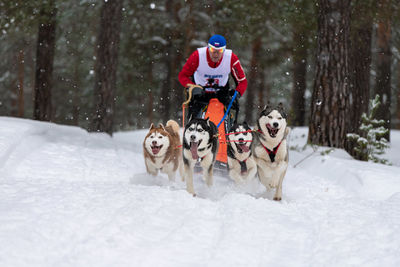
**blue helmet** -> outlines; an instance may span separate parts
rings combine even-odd
[[[221,35],[215,34],[217,35],[214,35],[210,38],[208,43],[214,47],[217,48],[221,48],[226,46],[226,42],[225,38]]]

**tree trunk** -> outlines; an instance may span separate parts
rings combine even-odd
[[[261,112],[262,108],[266,105],[265,99],[269,99],[270,93],[270,89],[264,84],[266,84],[265,81],[266,77],[264,68],[261,69],[259,73],[260,75],[260,81],[259,85],[257,89],[258,95],[258,100],[256,112],[257,114]]]
[[[352,28],[351,35],[352,45],[351,49],[352,53],[351,67],[353,71],[354,86],[350,93],[350,99],[351,111],[349,114],[349,119],[352,123],[349,126],[348,132],[355,133],[363,136],[364,132],[360,131],[359,128],[361,124],[361,117],[363,113],[368,113],[368,106],[369,102],[371,58],[371,45],[372,35],[373,17],[368,5],[367,6],[363,0],[356,0],[352,10]],[[357,159],[366,161],[368,160],[365,156],[355,152],[354,148],[358,144],[354,141],[347,140],[346,149],[349,153],[351,155]],[[359,16],[360,12],[364,16]]]
[[[80,67],[81,67],[83,54],[80,48],[80,42],[74,42],[70,47],[68,52],[74,55],[73,63],[73,70],[71,83],[72,89],[72,106],[71,111],[72,117],[71,124],[79,127],[79,120],[82,102],[82,85]],[[73,33],[79,31],[79,24],[83,17],[84,16],[80,16],[71,25],[71,30]],[[88,11],[86,10],[85,14]]]
[[[183,65],[183,61],[187,59],[193,51],[191,46],[191,42],[195,35],[195,19],[194,8],[195,0],[188,0],[184,6],[188,8],[188,12],[183,24],[185,28],[184,35],[182,38],[184,40],[182,49],[176,58],[176,64],[177,68],[176,71],[181,70]],[[176,114],[178,122],[182,123],[182,103],[184,102],[185,90],[179,82],[177,77],[179,72],[175,72],[174,85],[174,99],[176,99],[176,106],[174,110],[179,110]]]
[[[52,82],[53,66],[55,47],[56,14],[57,10],[56,11],[54,0],[49,0],[47,5],[44,4],[40,12],[40,16],[39,25],[36,58],[36,63],[34,95],[34,120],[51,121],[52,107],[51,98]]]
[[[295,26],[293,39],[295,47],[293,50],[293,83],[291,105],[291,124],[294,126],[303,126],[305,122],[305,102],[306,80],[307,53],[306,37],[302,31],[302,30]]]
[[[79,118],[81,102],[81,96],[79,84],[80,84],[79,68],[80,62],[80,57],[77,57],[74,62],[74,76],[72,87],[73,85],[73,99],[72,116],[73,116],[72,120],[72,124],[76,126],[80,125],[79,124]]]
[[[361,115],[368,112],[368,107],[370,95],[369,93],[370,89],[370,80],[371,58],[372,23],[373,22],[371,17],[369,21],[365,21],[354,30],[352,50],[354,71],[354,88],[351,94],[351,98],[353,102],[351,115],[353,116],[352,120],[354,129],[349,129],[353,132],[358,133],[359,127],[361,124]]]
[[[18,117],[24,117],[24,65],[25,67],[24,58],[24,50],[20,50],[18,56]]]
[[[166,37],[169,38],[167,42],[166,49],[166,55],[164,59],[164,62],[167,74],[165,80],[163,81],[161,90],[159,112],[160,110],[161,120],[165,123],[168,119],[170,114],[169,113],[170,103],[169,98],[171,87],[170,81],[172,76],[171,63],[171,57],[173,53],[174,48],[172,43],[173,41],[173,29],[166,32]],[[173,21],[175,16],[174,15],[174,0],[167,0],[165,3],[165,8],[168,16],[171,21]]]
[[[23,117],[24,115],[24,61],[24,49],[23,51],[22,49],[18,51],[18,54],[16,58],[17,64],[17,76],[15,89],[11,101],[11,116]]]
[[[259,76],[260,78],[259,72],[261,71],[259,62],[261,46],[262,43],[260,35],[252,41],[252,57],[250,63],[249,84],[248,88],[246,91],[246,103],[245,118],[247,122],[253,122],[253,116],[255,108],[254,106],[255,104],[254,97],[256,88],[258,88],[259,80]]]
[[[189,57],[192,52],[192,49],[190,45],[192,40],[193,40],[195,33],[195,21],[194,19],[195,15],[193,14],[194,4],[194,0],[187,0],[186,2],[189,7],[189,11],[185,21],[185,35],[184,37],[185,39],[183,51],[183,56],[186,60]]]
[[[378,5],[379,9],[382,13],[379,17],[377,32],[377,38],[378,56],[376,70],[377,68],[376,83],[374,93],[380,95],[381,103],[377,111],[376,116],[377,119],[381,119],[385,121],[384,128],[390,129],[391,123],[390,102],[391,104],[391,54],[390,45],[391,33],[390,18],[387,14],[389,6],[389,0],[380,0]],[[390,141],[390,131],[383,137]]]
[[[171,118],[178,121],[180,116],[178,116],[179,112],[177,111],[181,110],[181,106],[183,102],[183,96],[181,88],[182,88],[180,82],[179,84],[178,75],[178,69],[182,60],[182,58],[183,54],[181,52],[177,52],[172,62],[171,69],[171,80],[170,82],[171,86],[171,90],[170,97],[172,94],[173,100],[171,103],[172,104],[173,116],[168,117],[167,120]]]
[[[153,92],[151,89],[148,94],[148,102],[147,113],[147,117],[149,120],[149,126],[152,122],[153,124],[154,114],[154,110],[153,112],[154,106],[154,97]],[[153,84],[153,74],[152,69],[153,71],[152,65],[149,66],[148,76],[148,80],[149,84]]]
[[[168,56],[166,56],[165,61],[165,65],[167,73],[165,80],[163,81],[160,100],[160,105],[159,109],[160,109],[161,120],[165,123],[170,117],[170,102],[171,84],[170,82],[172,78],[172,66],[170,57],[172,52],[173,47],[171,43],[170,42],[167,49],[168,52]]]
[[[397,110],[396,114],[397,114],[396,118],[397,122],[397,129],[400,129],[400,61],[398,61],[397,66],[397,99]]]
[[[344,148],[348,131],[348,124],[351,123],[348,119],[349,113],[349,95],[350,85],[349,48],[350,42],[349,38],[350,32],[350,0],[339,0],[335,1],[325,0],[319,0],[318,25],[318,41],[316,71],[311,107],[311,115],[308,139],[310,143],[315,144],[332,147]]]
[[[175,25],[167,34],[168,43],[166,47],[167,55],[165,58],[165,64],[167,71],[167,75],[162,87],[161,96],[160,103],[161,101],[161,118],[164,123],[171,118],[171,106],[172,102],[173,102],[173,109],[176,110],[180,108],[183,101],[183,98],[180,90],[181,86],[177,79],[177,70],[180,63],[182,59],[182,54],[184,47],[176,47],[176,41],[182,38],[181,34],[181,30],[180,26],[181,22],[180,18],[178,14],[181,8],[181,3],[178,1],[168,0],[165,7],[169,18]],[[171,98],[175,99],[171,102]]]
[[[98,38],[97,53],[97,60],[95,70],[95,84],[94,88],[95,98],[94,100],[96,109],[95,116],[92,121],[91,131],[105,132],[112,135],[113,131],[113,126],[115,103],[116,81],[116,77],[118,58],[118,49],[120,38],[120,34],[122,15],[122,0],[104,1],[101,11],[100,26]]]

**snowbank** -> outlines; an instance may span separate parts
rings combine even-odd
[[[388,166],[352,160],[343,150],[336,150],[325,156],[308,147],[304,150],[307,128],[294,128],[290,137],[290,166],[283,185],[283,202],[277,202],[260,197],[264,190],[257,180],[238,188],[227,178],[216,177],[213,188],[207,188],[200,177],[195,177],[195,189],[200,197],[192,198],[185,190],[185,185],[180,181],[171,184],[165,176],[153,177],[146,175],[142,154],[142,142],[146,131],[118,133],[112,138],[104,134],[89,133],[79,128],[5,117],[0,118],[0,266],[201,266],[400,266],[400,162],[398,153],[400,146],[400,131],[392,132],[392,147],[386,155],[396,166]]]

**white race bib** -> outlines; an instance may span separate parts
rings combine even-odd
[[[231,62],[232,50],[225,49],[222,60],[218,67],[212,68],[208,65],[207,58],[207,47],[198,48],[199,58],[199,65],[197,69],[194,74],[194,79],[195,83],[200,85],[204,87],[206,91],[216,91],[212,88],[215,84],[219,87],[223,87],[227,84],[231,70],[230,66]]]

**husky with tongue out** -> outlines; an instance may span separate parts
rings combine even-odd
[[[208,119],[193,118],[189,122],[185,127],[183,137],[183,152],[184,174],[188,192],[195,196],[193,184],[193,174],[195,165],[198,161],[203,170],[204,179],[209,187],[213,184],[213,167],[218,149],[218,131],[215,124],[207,118]]]
[[[252,154],[253,132],[246,122],[242,124],[235,123],[231,128],[227,136],[228,142],[227,147],[228,163],[229,175],[237,184],[242,183],[251,179],[254,178],[257,172],[257,166]]]
[[[165,126],[161,124],[156,128],[152,123],[143,143],[143,147],[146,169],[149,174],[157,175],[159,170],[160,171],[167,174],[170,181],[174,181],[176,172],[178,169],[183,179],[183,173],[181,161],[182,150],[181,147],[181,140],[179,134],[180,129],[178,123],[170,119]]]
[[[258,167],[258,176],[261,182],[267,189],[276,188],[274,200],[281,200],[282,196],[282,184],[288,165],[288,152],[287,137],[290,131],[287,125],[287,116],[283,108],[282,102],[277,107],[265,106],[257,121],[257,128],[255,134],[255,140],[253,146],[254,158]]]

